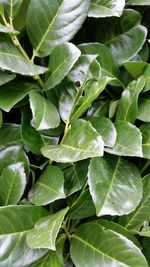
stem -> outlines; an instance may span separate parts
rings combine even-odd
[[[140,172],[141,174],[142,175],[147,168],[148,168],[150,164],[150,160],[147,160]]]
[[[15,45],[19,50],[21,53],[26,59],[26,60],[30,62],[30,59],[25,51],[21,45],[16,35],[12,37],[12,40]]]
[[[61,144],[63,144],[64,141],[66,136],[67,135],[69,131],[71,126],[70,123],[66,123],[65,130],[64,129],[64,134],[60,143]]]

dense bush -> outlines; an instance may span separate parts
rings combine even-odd
[[[119,267],[123,266],[138,267],[145,267],[150,265],[150,111],[150,71],[149,58],[150,0],[112,0],[0,0],[0,155],[0,267],[96,267]]]

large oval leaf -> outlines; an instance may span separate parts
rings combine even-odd
[[[147,6],[145,5],[150,5],[150,0],[126,0],[126,4],[131,5],[142,5]]]
[[[147,123],[143,124],[140,128],[140,130],[142,134],[143,139],[142,140],[143,156],[145,158],[150,159],[150,123]]]
[[[31,0],[27,16],[27,30],[29,38],[34,48],[33,58],[36,56],[44,57],[50,54],[53,48],[60,44],[65,42],[71,40],[72,38],[79,29],[84,21],[87,15],[89,7],[89,0],[76,0],[72,2],[68,2],[68,0],[57,0],[59,1],[51,0],[38,1],[36,0]],[[35,18],[33,21],[33,17]]]
[[[76,267],[82,267],[101,266],[105,267],[109,266],[122,267],[122,266],[127,267],[148,267],[147,263],[139,248],[138,248],[128,239],[120,234],[119,234],[114,231],[106,229],[100,225],[99,221],[92,221],[94,222],[86,223],[79,227],[73,236],[73,239],[71,247],[71,256],[74,263]],[[119,248],[119,254],[118,251],[118,246]]]
[[[58,199],[60,199],[65,198],[64,189],[63,190],[64,179],[62,171],[57,167],[55,166],[48,166],[41,175],[39,179],[34,185],[29,193],[29,200],[33,203],[37,205],[45,205],[50,203]]]
[[[8,19],[9,18],[11,20],[13,20],[14,17],[17,16],[18,13],[23,0],[2,0],[3,8],[4,8],[4,12]]]
[[[2,72],[0,72],[0,86],[14,79],[15,79],[16,75],[14,74],[10,74]]]
[[[46,146],[41,149],[43,155],[48,158],[57,162],[74,162],[92,157],[101,156],[103,155],[103,151],[104,145],[102,138],[92,126],[89,122],[80,119],[71,124],[71,128],[62,144],[55,146]]]
[[[139,203],[142,197],[142,184],[140,175],[138,169],[131,163],[126,161],[121,158],[107,155],[107,156],[100,158],[96,158],[92,159],[89,166],[88,179],[88,183],[90,188],[90,192],[92,196],[96,209],[98,216],[107,215],[119,215],[128,214],[135,210]]]
[[[150,96],[145,94],[143,94],[139,99],[138,111],[138,115],[137,118],[142,121],[146,122],[150,122],[150,118],[149,114],[150,108]]]
[[[90,9],[88,15],[90,17],[96,17],[94,18],[102,17],[106,17],[117,16],[117,17],[121,16],[122,13],[125,5],[125,0],[111,0],[107,1],[103,0],[92,0],[91,3]]]
[[[8,145],[13,145],[19,143],[21,143],[20,126],[16,124],[3,124],[2,128],[0,130],[0,147],[4,147]]]
[[[7,166],[3,171],[0,177],[0,185],[1,183],[0,192],[0,203],[2,206],[13,205],[17,204],[19,201],[24,192],[26,184],[26,177],[25,172],[23,167],[23,163],[15,163],[17,164],[12,164]]]

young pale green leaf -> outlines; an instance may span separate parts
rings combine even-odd
[[[130,240],[114,231],[106,229],[102,226],[97,221],[93,221],[82,225],[77,229],[73,236],[73,240],[71,246],[71,257],[76,267],[104,266],[104,267],[109,266],[122,267],[120,266],[133,267],[148,267],[146,260],[142,254],[139,248],[136,247]],[[118,246],[119,248],[119,254],[118,251]]]
[[[33,122],[34,126],[37,131],[49,129],[58,127],[60,123],[60,119],[59,114],[54,104],[47,99],[38,92],[32,92],[29,94],[30,102],[30,106],[32,111],[33,117]]]
[[[98,55],[97,60],[99,62],[102,69],[102,73],[104,76],[108,76],[116,79],[111,82],[112,85],[119,86],[123,85],[122,81],[121,80],[121,74],[117,65],[112,55],[109,50],[105,45],[98,43],[87,43],[79,45],[79,48],[83,54],[85,54]]]
[[[127,229],[133,232],[137,232],[140,231],[141,226],[143,225],[144,221],[150,221],[150,213],[149,209],[150,205],[150,190],[149,192],[150,184],[150,176],[149,174],[143,178],[143,196],[141,201],[139,205],[134,212],[128,215],[129,216],[124,216],[121,218],[120,219],[120,223]]]
[[[7,166],[3,171],[0,177],[0,185],[1,183],[0,192],[0,203],[2,206],[15,205],[18,203],[24,192],[26,184],[26,177],[23,165],[23,163],[19,163],[12,164]]]
[[[15,35],[19,34],[19,32],[11,28],[7,27],[0,23],[0,32],[3,33],[9,33],[13,35],[14,34]]]
[[[32,91],[35,90],[39,90],[39,88],[36,84],[27,82],[13,82],[6,84],[1,87],[0,90],[0,108],[5,111],[8,112],[20,101]]]
[[[148,237],[150,237],[150,227],[148,224],[147,226],[143,226],[142,230],[139,232],[137,233],[141,236]]]
[[[26,25],[27,23],[27,32],[34,49],[33,58],[36,56],[43,57],[49,55],[54,47],[67,41],[71,40],[76,33],[79,29],[84,21],[87,15],[89,7],[89,0],[76,0],[72,2],[68,2],[68,0],[60,0],[57,2],[54,0],[47,0],[43,1],[31,0],[28,11]],[[33,20],[34,16],[36,18]]]
[[[142,61],[128,61],[123,64],[123,65],[125,68],[131,75],[132,76],[135,78],[136,78],[143,73],[143,71],[147,65],[147,63]]]
[[[11,20],[13,20],[16,15],[17,17],[18,11],[19,13],[20,7],[21,5],[23,0],[2,0],[3,8],[4,8],[4,12],[8,19],[9,18]]]
[[[103,117],[87,117],[88,121],[90,121],[92,125],[102,137],[104,142],[104,146],[109,147],[114,147],[115,143],[116,143],[117,133],[114,125],[110,119]]]
[[[121,215],[128,214],[135,210],[139,203],[142,197],[142,184],[140,175],[138,169],[131,163],[126,161],[119,157],[107,155],[107,156],[100,158],[96,158],[92,159],[89,166],[88,179],[88,183],[90,188],[90,192],[94,203],[95,204],[97,216],[110,215]]]
[[[6,147],[1,147],[0,150],[0,174],[2,174],[3,170],[8,166],[12,164],[17,164],[15,163],[21,162],[25,165],[24,166],[26,173],[27,177],[29,174],[29,162],[27,157],[24,151],[22,146],[20,145],[14,144],[14,145]]]
[[[96,59],[97,57],[97,55],[89,55],[84,54],[80,56],[80,57],[72,69],[67,76],[69,80],[76,84],[77,83],[78,85],[78,82],[80,86],[82,86],[90,79],[94,77],[98,79],[100,79],[101,75],[101,69],[100,65]]]
[[[0,228],[0,245],[1,249],[0,266],[3,267],[21,266],[23,267],[30,266],[30,264],[42,257],[42,256],[48,252],[44,250],[33,250],[28,247],[26,243],[26,236],[27,232],[32,230],[35,224],[41,217],[47,216],[48,212],[44,208],[35,206],[28,206],[24,205],[20,206],[16,206],[0,207],[0,219],[1,223]]]
[[[66,163],[79,161],[85,159],[92,157],[101,156],[103,156],[104,143],[101,137],[89,122],[80,119],[71,124],[71,127],[64,140],[62,144],[53,146],[46,146],[41,149],[43,155],[48,158],[57,162],[59,162]]]
[[[69,167],[65,168],[63,172],[65,181],[64,188],[67,196],[68,196],[80,190],[83,186],[86,180],[87,176],[89,161],[87,160],[79,162],[76,163],[72,163]]]
[[[4,37],[1,33],[0,42],[1,43],[0,50],[0,68],[4,70],[8,70],[15,73],[24,75],[28,76],[32,76],[45,73],[48,69],[40,66],[35,65],[26,60],[19,51],[8,38]]]
[[[16,75],[14,74],[10,74],[2,72],[0,72],[0,86],[1,86],[6,83],[7,83],[16,78]]]
[[[112,148],[105,148],[106,152],[110,153],[111,154],[122,156],[139,157],[143,157],[142,148],[142,135],[140,131],[137,127],[126,121],[119,121],[119,120],[115,122],[115,126],[117,133],[117,138],[115,146]]]
[[[149,114],[150,110],[150,96],[148,95],[143,94],[139,99],[138,108],[138,114],[137,118],[142,121],[146,122],[150,122],[150,118]]]
[[[30,231],[27,235],[27,243],[30,248],[47,248],[51,250],[56,250],[56,244],[55,246],[57,236],[62,223],[65,216],[68,210],[68,208],[66,208],[56,213],[41,219],[35,224],[34,229]]]
[[[142,134],[143,139],[142,140],[143,156],[145,158],[150,159],[150,123],[147,123],[143,124],[140,128],[140,130]]]
[[[21,143],[21,137],[20,130],[20,126],[16,124],[10,124],[4,123],[6,124],[3,124],[1,129],[0,130],[0,148],[3,147],[10,145],[12,145],[16,144]]]
[[[145,85],[145,80],[143,76],[142,76],[136,81],[132,81],[128,86],[123,92],[120,100],[119,103],[116,115],[116,120],[128,121],[132,123],[134,123],[137,117],[138,113],[138,98],[139,94],[143,89]]]
[[[80,106],[75,110],[71,116],[71,121],[73,121],[77,119],[83,115],[89,107],[94,100],[99,96],[101,92],[105,89],[106,85],[112,81],[112,78],[110,77],[104,76],[99,80],[91,79],[87,82],[83,88],[84,92],[84,96],[82,97]]]
[[[126,0],[126,4],[129,5],[140,5],[144,6],[148,5],[149,7],[150,3],[150,0]]]
[[[44,87],[46,91],[47,90],[51,89],[61,82],[68,73],[78,59],[81,53],[80,51],[74,44],[70,43],[66,43],[58,45],[56,48],[55,48],[52,50],[50,58],[49,69],[49,73],[47,76],[47,80]]]
[[[108,1],[102,0],[92,0],[88,15],[89,17],[93,17],[97,18],[102,17],[108,17],[115,16],[120,17],[122,14],[125,4],[125,0],[112,0]]]
[[[60,267],[64,267],[64,261],[63,257],[64,247],[64,243],[66,239],[66,238],[65,234],[61,234],[56,241],[56,251],[48,251],[48,253],[42,257],[42,258],[30,265],[30,267],[47,267],[51,266]]]
[[[48,166],[42,173],[39,179],[33,186],[29,193],[29,199],[33,204],[38,205],[45,205],[50,203],[58,199],[60,199],[65,198],[64,189],[63,190],[64,179],[62,171],[57,167],[55,166]]]
[[[144,44],[146,40],[147,33],[147,29],[144,27],[140,25],[140,22],[141,18],[139,13],[133,10],[125,10],[122,17],[120,18],[109,18],[105,19],[105,27],[104,24],[100,19],[100,21],[96,21],[94,26],[95,30],[93,33],[95,37],[96,34],[96,36],[95,40],[108,46],[114,58],[120,66],[121,65],[126,61],[128,61],[132,58],[140,51]],[[96,29],[97,26],[97,31]]]
[[[90,194],[88,189],[85,190],[85,191],[81,193],[79,197],[75,200],[73,204],[70,206],[68,214],[69,218],[73,219],[78,220],[82,219],[87,218],[96,214],[95,206],[94,205]]]

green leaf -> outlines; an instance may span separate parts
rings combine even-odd
[[[81,103],[78,109],[73,112],[73,115],[71,117],[71,121],[73,121],[77,119],[83,115],[89,107],[91,104],[100,94],[105,88],[107,84],[111,82],[112,78],[108,77],[103,77],[98,81],[94,79],[91,79],[87,82],[83,88],[84,92],[84,95],[80,101],[81,101]]]
[[[19,201],[24,192],[26,184],[26,177],[25,172],[23,167],[23,163],[18,163],[20,162],[13,164],[7,166],[3,171],[0,177],[0,185],[1,183],[0,192],[0,203],[2,206],[13,205],[17,204]]]
[[[79,48],[83,54],[85,54],[98,55],[97,60],[99,62],[102,69],[102,73],[104,76],[108,76],[114,78],[116,79],[110,83],[117,86],[119,86],[123,85],[123,84],[121,80],[121,75],[118,67],[114,59],[109,50],[105,45],[97,43],[86,43],[84,44],[79,45]]]
[[[14,74],[9,74],[2,72],[0,72],[0,86],[1,86],[6,83],[14,79],[15,79],[16,75]]]
[[[143,74],[146,81],[146,85],[144,91],[145,92],[149,91],[150,89],[150,64],[148,64],[148,65],[145,69]]]
[[[30,266],[30,264],[42,257],[48,251],[42,250],[33,250],[28,247],[26,243],[26,236],[27,232],[30,232],[33,228],[35,223],[42,217],[47,216],[48,212],[41,207],[32,206],[28,206],[22,205],[24,206],[16,206],[0,207],[0,219],[1,223],[0,230],[0,244],[1,250],[0,263],[1,267],[23,266],[22,267]]]
[[[1,109],[0,111],[0,129],[2,127],[3,121],[3,115]]]
[[[91,216],[95,215],[96,212],[95,207],[92,200],[91,196],[88,189],[87,189],[80,194],[80,195],[73,203],[69,208],[69,210],[68,214],[69,218],[73,219],[78,220],[90,217]]]
[[[102,0],[92,0],[91,3],[90,9],[88,15],[89,17],[93,17],[97,18],[102,17],[108,17],[115,16],[120,17],[122,14],[125,4],[125,0],[119,1],[121,0],[112,0],[108,1]]]
[[[33,204],[38,205],[46,205],[58,199],[60,199],[65,198],[64,189],[63,190],[64,179],[62,171],[57,167],[55,166],[48,166],[42,173],[39,179],[33,186],[29,193],[29,199]]]
[[[42,57],[49,55],[54,47],[67,41],[71,40],[76,33],[79,29],[84,21],[87,15],[89,7],[89,0],[76,0],[70,4],[67,0],[60,0],[57,2],[54,0],[48,0],[42,1],[31,0],[28,11],[27,19],[26,24],[27,22],[27,32],[30,40],[34,49],[33,57],[37,56]],[[36,19],[32,19],[36,16]]]
[[[33,117],[33,125],[34,125],[36,130],[38,131],[47,129],[54,128],[58,127],[60,123],[60,119],[59,114],[54,104],[44,97],[38,92],[32,92],[29,94],[30,102],[30,106],[32,111]]]
[[[150,108],[150,95],[144,94],[139,98],[138,110],[138,114],[137,118],[142,121],[146,122],[150,122],[149,110]]]
[[[89,166],[88,179],[88,183],[90,188],[90,192],[94,203],[95,204],[97,216],[110,215],[121,215],[128,214],[135,210],[139,203],[142,197],[142,184],[140,174],[137,168],[131,163],[126,161],[119,157],[107,155],[107,156],[100,158],[96,158],[92,159]]]
[[[94,35],[96,35],[96,41],[100,42],[109,47],[112,54],[117,63],[120,65],[126,61],[128,61],[132,58],[140,51],[146,40],[147,33],[147,29],[144,27],[140,25],[141,18],[139,13],[133,10],[128,9],[130,10],[125,10],[121,18],[106,18],[105,21],[105,25],[104,27],[104,22],[100,20],[100,21],[96,22],[93,26],[95,28]]]
[[[102,137],[104,142],[104,146],[109,147],[114,147],[115,143],[116,143],[117,133],[114,125],[111,121],[110,119],[103,117],[87,117],[88,121],[90,121],[92,125],[96,130]]]
[[[0,147],[4,147],[8,145],[10,145],[17,144],[21,142],[20,127],[19,125],[15,124],[9,124],[5,123],[0,130]]]
[[[103,155],[103,150],[104,144],[102,138],[92,126],[89,122],[80,119],[71,124],[71,128],[65,138],[62,144],[54,146],[46,146],[41,149],[43,155],[48,158],[57,162],[61,162],[63,163],[70,162],[74,162],[92,157],[101,156]]]
[[[74,44],[70,43],[59,44],[56,48],[55,47],[51,53],[49,67],[49,73],[47,76],[47,80],[44,87],[46,91],[47,90],[51,89],[61,82],[68,73],[78,59],[81,53],[80,51]]]
[[[19,32],[11,28],[7,27],[0,23],[0,32],[4,33],[8,33],[16,35],[20,33]]]
[[[0,89],[0,108],[7,112],[8,112],[20,101],[32,91],[34,90],[38,90],[39,88],[36,84],[27,82],[19,82],[21,83],[16,82],[12,82],[2,86]]]
[[[102,266],[106,267],[107,266],[113,266],[119,267],[124,266],[131,267],[129,266],[136,267],[148,267],[147,263],[139,248],[138,248],[128,239],[119,234],[114,231],[106,229],[100,225],[98,221],[94,221],[81,225],[73,235],[73,240],[71,246],[71,257],[76,267],[81,267]],[[119,248],[119,254],[118,251],[118,246]]]
[[[132,76],[135,78],[137,78],[141,73],[142,75],[142,73],[144,69],[147,65],[147,63],[146,62],[138,61],[128,61],[123,64],[123,65],[126,69],[131,75]]]
[[[56,251],[50,251],[39,260],[33,263],[30,267],[46,267],[51,266],[60,267],[64,267],[64,261],[63,256],[64,244],[66,237],[63,233],[62,235],[60,235],[56,241]]]
[[[21,136],[24,144],[33,154],[40,155],[41,153],[41,149],[44,145],[45,143],[41,136],[39,132],[35,130],[35,129],[30,123],[31,119],[30,112],[29,114],[28,110],[24,109],[22,113],[21,131]]]
[[[86,180],[87,176],[89,161],[87,160],[79,162],[78,162],[74,164],[73,162],[70,167],[65,168],[63,172],[65,181],[64,188],[67,196],[68,196],[80,190],[83,186]]]
[[[142,134],[143,139],[142,140],[143,156],[145,158],[150,159],[150,123],[144,123],[140,128],[140,130]]]
[[[150,5],[150,0],[126,0],[126,4],[131,5],[142,5],[147,6],[145,5]]]
[[[123,92],[120,100],[119,103],[116,116],[116,120],[128,121],[132,123],[134,123],[137,117],[138,113],[138,98],[139,94],[143,89],[145,85],[145,80],[143,76],[142,76],[136,81],[132,81],[128,86]]]
[[[150,226],[143,226],[142,230],[139,232],[137,233],[141,236],[150,237]]]
[[[16,16],[17,16],[18,13],[20,9],[21,3],[22,5],[22,0],[2,0],[2,3],[4,8],[4,12],[8,19],[9,18],[11,20]]]
[[[0,175],[6,167],[12,164],[17,164],[15,163],[21,162],[25,165],[24,166],[27,176],[29,175],[29,162],[27,157],[24,151],[22,146],[20,145],[14,144],[14,145],[6,147],[1,147],[0,150]]]
[[[66,208],[56,213],[41,219],[35,224],[34,229],[27,234],[27,243],[30,248],[47,248],[52,250],[56,250],[56,244],[55,246],[57,236],[62,223],[65,216],[68,210],[68,208]]]
[[[97,55],[89,55],[84,54],[80,56],[78,60],[73,67],[67,76],[69,80],[76,84],[77,83],[79,83],[80,86],[82,86],[90,79],[94,77],[98,79],[100,79],[101,75],[101,69],[100,65],[96,59],[97,57]]]
[[[119,121],[119,120],[115,123],[115,127],[117,132],[117,138],[115,146],[112,148],[105,148],[106,152],[117,155],[122,156],[139,157],[143,157],[142,148],[142,135],[139,129],[135,126],[128,122],[124,121]]]
[[[149,210],[150,202],[150,190],[149,192],[150,184],[150,176],[149,174],[145,176],[142,181],[143,183],[143,197],[139,205],[134,212],[128,215],[129,216],[124,216],[121,218],[120,219],[120,223],[127,229],[133,232],[137,232],[140,231],[141,226],[143,225],[144,221],[150,221],[150,214]]]
[[[0,68],[4,70],[8,70],[12,72],[20,74],[29,76],[33,76],[38,74],[42,74],[46,72],[49,69],[39,66],[35,65],[26,60],[19,51],[8,38],[4,37],[1,33],[0,42],[1,43],[0,50]]]

